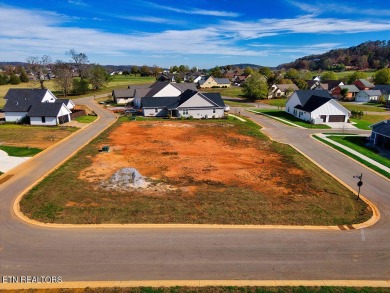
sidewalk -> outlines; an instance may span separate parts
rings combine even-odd
[[[359,157],[365,161],[385,171],[390,174],[390,168],[387,167],[370,158],[369,158],[362,154],[344,145],[327,138],[327,135],[322,133],[317,133],[315,135],[328,142],[338,147],[343,149],[356,156]]]

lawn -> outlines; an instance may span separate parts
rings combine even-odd
[[[0,124],[0,144],[7,146],[26,147],[44,149],[68,136],[78,129],[74,127],[65,127],[55,126],[51,127],[43,126],[31,126],[27,125],[7,124]]]
[[[384,108],[373,105],[363,104],[358,104],[351,102],[339,102],[339,103],[350,111],[354,111],[373,112],[386,112],[386,109]]]
[[[360,119],[354,118],[350,118],[350,120],[356,124],[353,125],[360,129],[367,130],[371,130],[371,128],[369,126],[376,123],[381,121],[390,119],[390,114],[386,115],[374,115],[366,114]]]
[[[333,140],[350,148],[376,161],[389,168],[390,168],[390,159],[384,157],[380,155],[376,149],[371,147],[367,146],[367,137],[355,136],[329,136],[328,138]]]
[[[321,124],[312,124],[310,123],[297,118],[294,116],[284,111],[278,110],[272,110],[256,109],[254,111],[260,114],[264,114],[268,115],[272,117],[283,119],[287,121],[306,128],[321,129],[328,129],[332,128],[327,125]]]
[[[81,123],[90,123],[95,121],[98,117],[99,116],[86,115],[82,115],[84,116],[77,117],[75,120]]]
[[[84,224],[115,223],[167,223],[228,224],[280,224],[303,225],[337,225],[359,223],[369,219],[372,213],[363,201],[357,201],[354,194],[289,146],[271,141],[261,133],[258,125],[250,121],[244,122],[232,119],[227,120],[203,121],[188,120],[180,121],[165,120],[131,121],[121,119],[31,190],[21,201],[21,210],[29,217],[45,222]],[[149,181],[149,186],[139,189],[113,182],[119,169],[134,167]],[[110,146],[110,153],[98,152],[105,145]]]
[[[33,156],[37,154],[42,151],[42,149],[25,147],[21,147],[5,146],[1,146],[0,144],[0,150],[2,150],[6,152],[9,156],[20,157],[28,157]]]
[[[241,87],[232,86],[228,88],[215,88],[205,89],[201,89],[201,92],[217,92],[221,93],[222,96],[238,98],[244,98],[243,94],[242,89]]]
[[[238,101],[236,101],[224,100],[225,104],[230,106],[231,107],[242,107],[244,108],[255,107],[255,105],[247,102],[246,100]]]
[[[285,107],[287,100],[288,99],[284,99],[280,98],[281,99],[269,99],[259,100],[258,102],[265,104],[266,104],[277,107],[281,107],[281,108]]]

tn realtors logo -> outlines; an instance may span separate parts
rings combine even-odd
[[[1,283],[17,284],[20,283],[61,283],[62,281],[62,277],[60,276],[2,276],[1,281]]]

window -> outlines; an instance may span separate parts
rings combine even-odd
[[[155,113],[158,113],[158,108],[155,108]]]
[[[183,115],[188,115],[188,109],[184,109],[183,111]]]
[[[213,109],[213,113],[215,114],[216,113],[216,109]]]
[[[42,123],[46,123],[46,119],[45,116],[41,116],[41,119]]]

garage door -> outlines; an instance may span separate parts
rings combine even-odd
[[[345,115],[330,115],[329,118],[329,122],[344,122],[345,120]]]
[[[59,124],[63,124],[64,123],[69,122],[69,116],[67,115],[62,115],[64,116],[59,116],[58,118]]]

